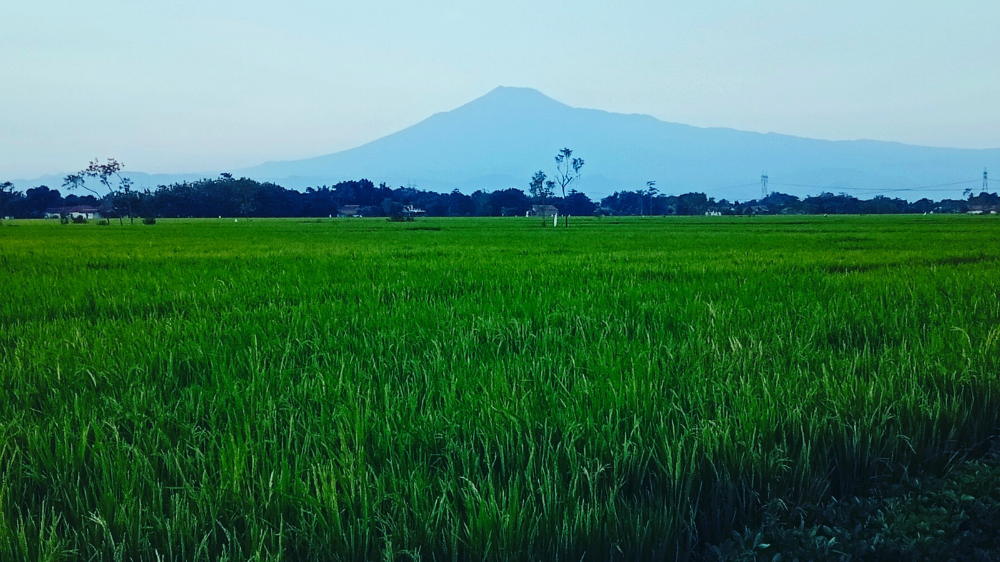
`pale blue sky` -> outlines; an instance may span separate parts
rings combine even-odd
[[[832,139],[868,138],[938,146],[1000,148],[1000,4],[997,0],[804,2],[800,1],[596,2],[586,0],[547,2],[426,0],[422,2],[224,1],[2,0],[0,18],[0,179],[79,170],[90,158],[115,156],[134,170],[169,172],[233,169],[273,160],[307,157],[353,147],[465,103],[499,85],[533,87],[569,105],[651,115],[667,121]]]

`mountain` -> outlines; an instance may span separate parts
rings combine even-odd
[[[515,188],[525,189],[533,172],[541,169],[552,175],[556,151],[567,146],[586,161],[578,188],[595,199],[619,190],[644,188],[646,180],[655,180],[661,193],[704,192],[716,197],[743,200],[760,195],[759,179],[763,171],[769,175],[771,190],[798,195],[846,191],[865,198],[881,192],[911,199],[960,196],[964,188],[981,188],[983,167],[992,167],[1000,173],[1000,149],[976,150],[925,147],[878,141],[829,141],[720,128],[702,128],[658,120],[648,115],[622,114],[567,106],[532,89],[501,87],[452,111],[438,113],[406,129],[350,150],[301,160],[267,163],[232,173],[300,189],[350,179],[366,178],[394,186],[411,184],[436,191]],[[214,174],[152,175],[130,174],[140,188]],[[48,185],[58,188],[62,180],[55,177],[14,183],[20,188],[49,181]]]
[[[268,163],[238,172],[249,176],[274,180],[295,187],[363,177],[396,185],[414,184],[418,187],[439,190],[519,187],[525,190],[531,174],[539,169],[552,173],[556,151],[567,146],[586,161],[579,189],[594,196],[604,196],[615,190],[643,188],[647,180],[655,180],[661,192],[703,191],[715,196],[742,199],[758,195],[761,171],[769,173],[771,190],[804,195],[827,189],[856,191],[861,197],[892,190],[908,198],[960,195],[963,189],[981,187],[981,170],[991,165],[1000,172],[1000,149],[978,150],[923,147],[876,141],[828,141],[719,128],[702,128],[661,121],[648,115],[624,114],[566,106],[533,89],[501,87],[457,109],[435,115],[406,129],[350,150],[303,160]],[[914,188],[962,181],[961,185],[926,190]]]

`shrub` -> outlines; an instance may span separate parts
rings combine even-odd
[[[156,224],[156,218],[154,217],[146,217],[142,219],[143,224],[149,225],[153,225]]]

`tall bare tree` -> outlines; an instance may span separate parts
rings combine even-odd
[[[99,199],[103,197],[101,194],[86,185],[84,172],[80,172],[78,173],[70,174],[64,177],[62,187],[63,187],[72,192],[78,189],[84,189],[91,192]]]
[[[555,177],[555,183],[561,188],[562,196],[565,199],[567,187],[580,179],[580,170],[584,164],[583,158],[576,158],[572,157],[573,151],[568,148],[562,148],[555,157],[557,171]]]
[[[138,194],[132,191],[132,180],[121,175],[124,165],[113,158],[108,158],[104,164],[98,159],[91,161],[86,168],[79,173],[66,176],[63,185],[71,189],[82,187],[99,196],[96,191],[86,186],[83,177],[97,178],[109,191],[108,197],[115,212],[119,215],[120,223],[123,224],[122,213],[126,214],[130,220],[130,224],[134,224],[133,205],[136,201]],[[111,182],[117,179],[116,186]]]

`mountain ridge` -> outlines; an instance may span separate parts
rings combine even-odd
[[[522,187],[535,169],[551,170],[551,158],[561,146],[568,146],[587,161],[580,190],[605,195],[613,190],[641,188],[647,179],[655,179],[664,191],[700,190],[712,193],[727,185],[751,183],[765,171],[789,184],[816,185],[810,189],[899,190],[964,177],[974,182],[977,169],[1000,161],[1000,150],[930,147],[870,139],[823,140],[771,132],[759,133],[723,127],[701,127],[665,121],[643,113],[624,114],[595,109],[570,107],[530,88],[500,87],[453,110],[437,113],[414,125],[352,149],[316,157],[249,168],[246,173],[274,178],[288,176],[293,169],[306,177],[339,176],[344,179],[361,174],[390,179],[391,184],[416,181],[428,188],[457,187],[466,191],[477,188]],[[484,186],[479,179],[486,175],[501,179]],[[744,189],[734,196],[752,196],[752,189]],[[605,180],[588,182],[588,176],[605,176]],[[946,161],[937,166],[927,163],[942,159]]]
[[[598,198],[617,190],[643,188],[647,180],[655,180],[662,193],[701,191],[716,197],[747,199],[760,193],[754,184],[763,172],[770,176],[773,190],[800,195],[827,190],[856,191],[861,194],[902,192],[911,198],[925,193],[914,188],[964,180],[973,189],[983,167],[1000,168],[1000,149],[965,149],[925,146],[869,139],[824,140],[772,132],[762,133],[723,127],[702,127],[666,121],[644,113],[618,113],[597,109],[572,107],[531,88],[501,86],[450,111],[439,112],[391,134],[342,151],[294,160],[270,161],[232,173],[299,189],[363,177],[393,185],[416,184],[417,188],[467,191],[514,187],[525,189],[534,170],[554,171],[553,155],[564,146],[586,161],[578,189]],[[199,174],[135,174],[146,181],[181,177],[188,180]],[[938,197],[961,193],[966,184],[926,194]]]

